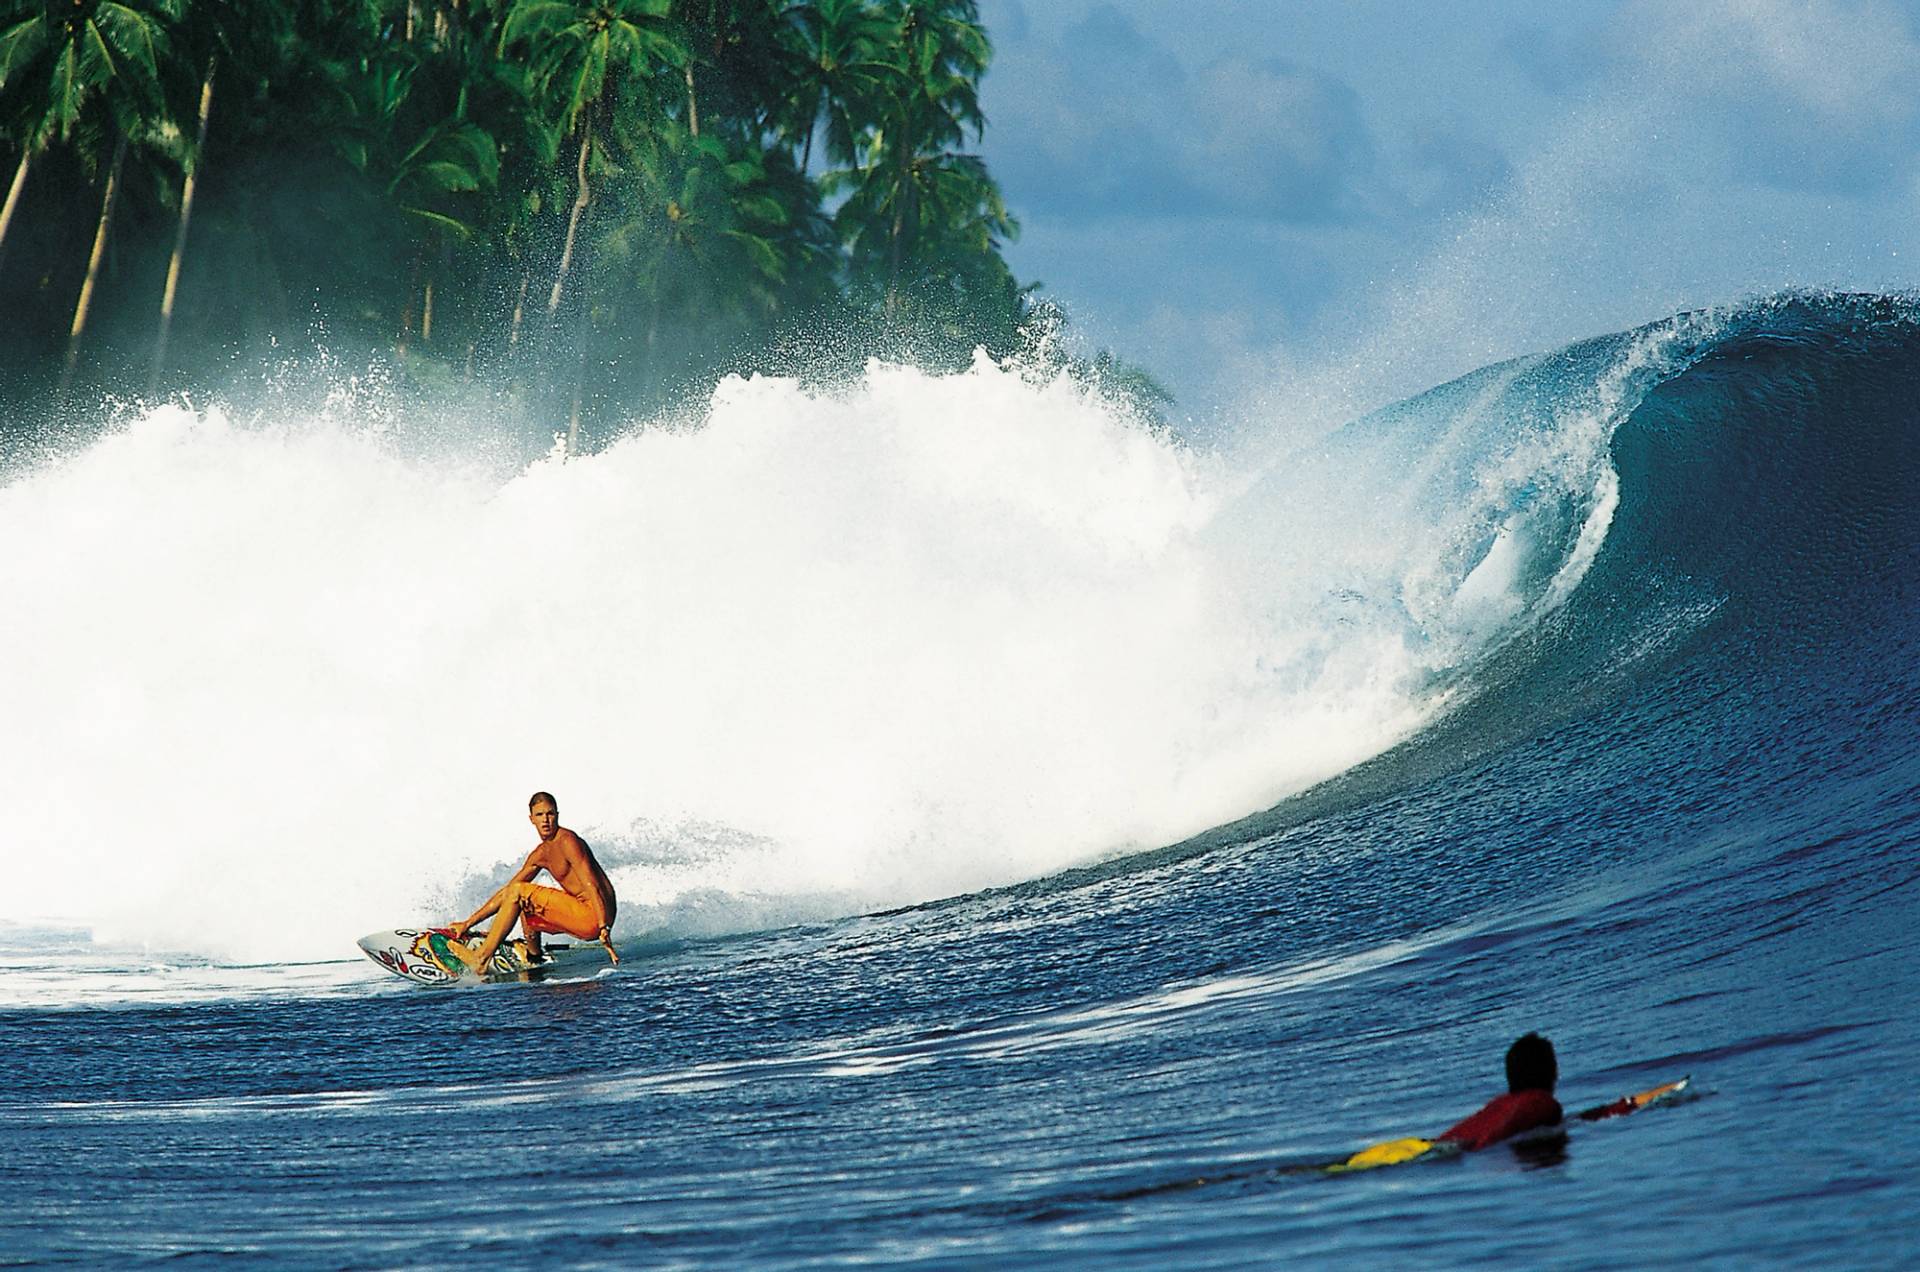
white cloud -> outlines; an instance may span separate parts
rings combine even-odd
[[[1819,190],[1851,195],[1879,192],[1900,184],[1912,167],[1920,120],[1920,45],[1903,13],[1877,0],[1710,0],[1683,5],[1634,0],[1617,15],[1615,44],[1624,70],[1645,74],[1649,91],[1695,112],[1718,140],[1727,170],[1737,177],[1790,190]]]
[[[1832,123],[1910,118],[1915,87],[1920,87],[1920,50],[1902,13],[1884,3],[1843,0],[1696,0],[1683,6],[1660,0],[1635,0],[1621,11],[1619,20],[1633,52],[1650,66],[1664,70],[1673,84],[1699,96],[1747,97],[1765,92]]]

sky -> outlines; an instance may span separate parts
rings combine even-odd
[[[1363,410],[1503,358],[1786,287],[1899,290],[1920,280],[1920,0],[1452,0],[1444,6],[1380,0],[981,0],[996,57],[983,87],[984,154],[1023,227],[1007,254],[1016,274],[1065,306],[1077,339],[1146,366],[1178,394],[1178,412],[1225,429],[1249,414]]]

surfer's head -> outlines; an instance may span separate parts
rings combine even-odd
[[[1557,1081],[1557,1063],[1552,1043],[1536,1033],[1530,1032],[1514,1042],[1506,1054],[1505,1065],[1510,1091],[1537,1090],[1552,1091]]]
[[[553,838],[558,829],[557,812],[557,802],[551,794],[544,792],[537,792],[529,799],[529,819],[543,841]]]

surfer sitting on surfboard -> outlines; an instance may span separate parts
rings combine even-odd
[[[542,790],[529,799],[529,819],[541,839],[514,876],[466,920],[450,925],[448,947],[475,972],[482,972],[518,920],[533,958],[539,958],[541,933],[563,933],[603,944],[614,964],[620,961],[609,936],[616,909],[615,891],[587,844],[572,831],[559,825],[556,798]],[[463,944],[472,926],[491,916],[495,919],[476,951]],[[559,884],[557,888],[531,882],[543,868]]]
[[[1561,1123],[1563,1112],[1552,1093],[1557,1080],[1557,1060],[1550,1041],[1531,1031],[1513,1043],[1504,1058],[1509,1090],[1438,1137],[1438,1141],[1458,1143],[1467,1152],[1482,1149],[1524,1132]]]

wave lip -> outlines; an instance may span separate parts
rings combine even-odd
[[[1423,785],[1573,716],[1649,712],[1660,718],[1713,699],[1751,701],[1756,683],[1776,682],[1775,702],[1789,701],[1788,680],[1813,699],[1851,697],[1843,683],[1877,660],[1904,667],[1914,628],[1915,561],[1920,559],[1920,469],[1911,442],[1920,370],[1920,311],[1905,297],[1791,294],[1676,318],[1486,370],[1393,408],[1358,428],[1424,429],[1445,436],[1482,415],[1571,421],[1565,433],[1598,443],[1557,471],[1596,473],[1592,497],[1576,498],[1579,480],[1551,486],[1510,485],[1512,513],[1493,499],[1466,556],[1483,552],[1461,589],[1471,601],[1485,573],[1498,573],[1505,629],[1439,678],[1449,689],[1448,707],[1406,744],[1286,813],[1290,818]]]

